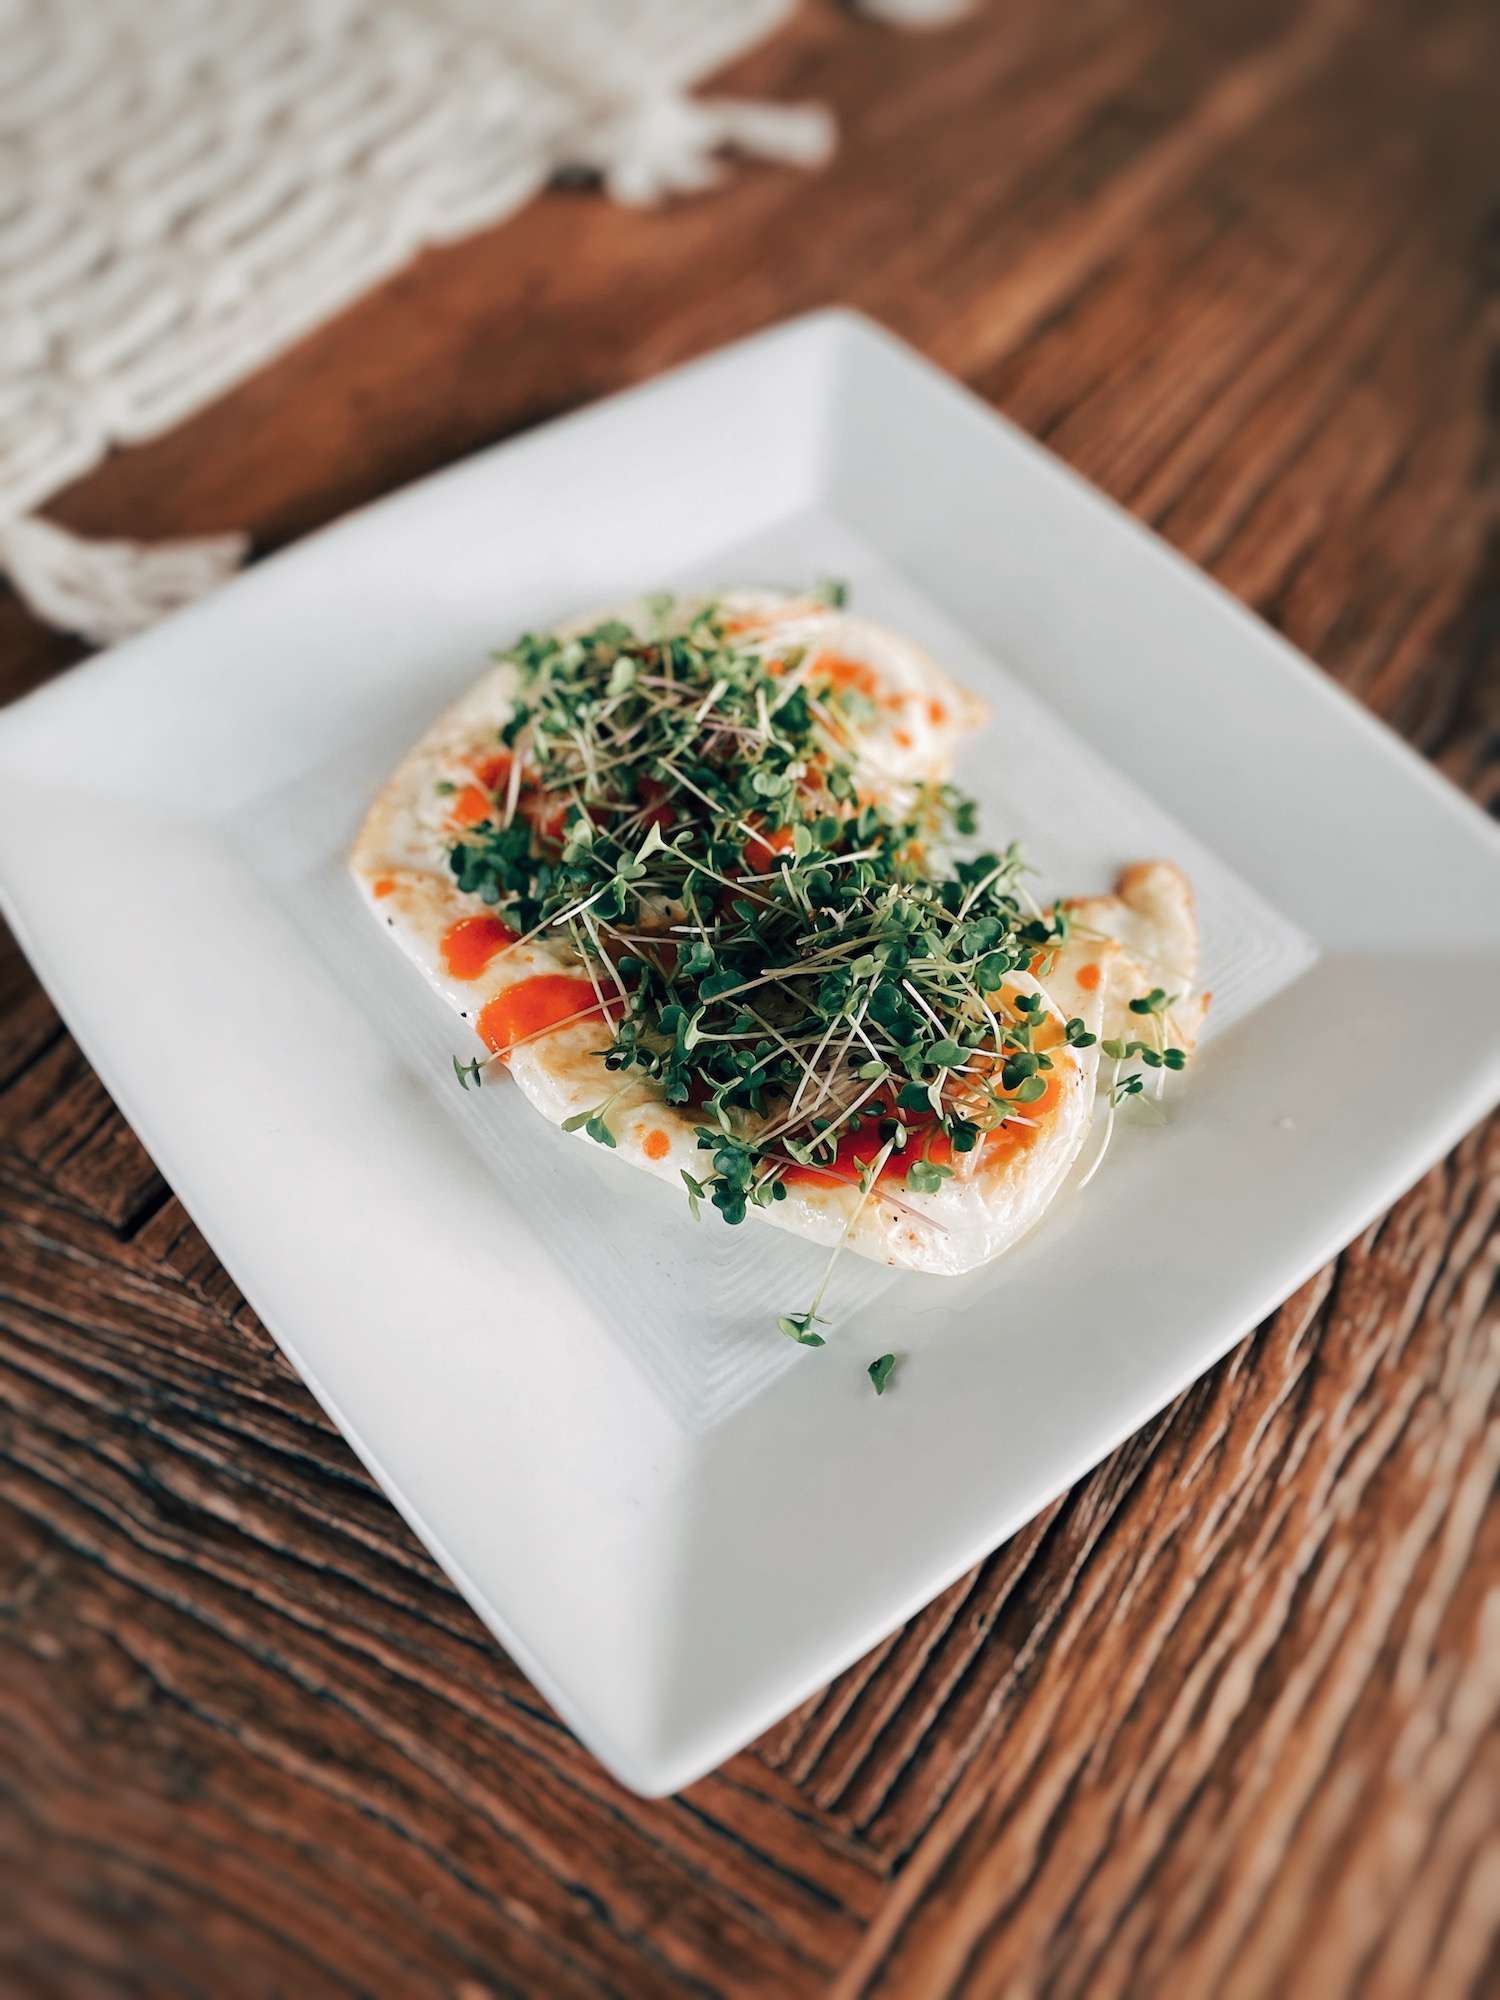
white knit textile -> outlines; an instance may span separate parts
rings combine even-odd
[[[244,553],[238,536],[148,550],[129,542],[92,543],[25,516],[119,445],[152,437],[206,404],[428,245],[464,236],[514,211],[563,168],[596,171],[614,200],[643,204],[712,184],[725,146],[810,167],[830,156],[835,132],[824,108],[688,97],[692,84],[779,26],[796,0],[0,0],[0,566],[41,616],[103,643],[127,635],[217,581]],[[914,0],[870,0],[871,9],[913,21],[953,10]]]
[[[127,637],[202,596],[233,573],[249,553],[249,537],[238,533],[171,541],[152,547],[128,540],[88,540],[32,514],[0,522],[0,566],[35,613],[49,623],[103,646]]]

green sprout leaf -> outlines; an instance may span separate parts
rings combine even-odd
[[[514,669],[515,701],[493,734],[512,756],[495,814],[450,835],[446,865],[457,892],[608,998],[534,1033],[572,1032],[631,1103],[680,1108],[699,1135],[697,1171],[681,1176],[691,1212],[737,1226],[753,1208],[822,1200],[844,1225],[829,1271],[867,1202],[905,1210],[916,1228],[937,1226],[913,1198],[933,1195],[995,1127],[1043,1099],[1057,1053],[1044,1050],[1054,1016],[1043,994],[1011,987],[1070,934],[1066,912],[1036,908],[1016,846],[978,849],[974,803],[948,782],[873,789],[860,734],[872,705],[868,682],[723,603],[656,598],[633,624],[611,619],[579,634],[525,634],[501,657]],[[1169,996],[1155,988],[1127,1016],[1132,1032],[1104,1046],[1117,1063],[1139,1056],[1122,1097],[1187,1062],[1168,1042]],[[805,1345],[823,1344],[825,1274],[805,1313],[787,1315],[781,1332]],[[569,1129],[613,1149],[612,1095],[568,1121]],[[453,1064],[462,1088],[479,1084],[487,1058]],[[1079,1016],[1064,1027],[1070,1049],[1097,1046]],[[843,603],[842,587],[823,587],[822,602]]]
[[[1163,988],[1156,987],[1149,994],[1131,999],[1128,1004],[1130,1011],[1139,1015],[1161,1015],[1171,1003]]]
[[[805,1346],[820,1347],[826,1344],[823,1336],[812,1330],[815,1323],[823,1323],[812,1310],[804,1313],[785,1315],[778,1318],[777,1324],[780,1331],[787,1337]]]
[[[968,1061],[973,1051],[956,1040],[944,1038],[924,1051],[926,1061],[940,1067],[949,1068],[957,1067]]]

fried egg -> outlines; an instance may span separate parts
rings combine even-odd
[[[701,1110],[667,1103],[654,1079],[607,1071],[603,1059],[626,990],[611,964],[585,961],[553,933],[520,939],[492,908],[458,888],[447,860],[457,835],[507,804],[547,834],[549,806],[496,743],[518,700],[519,669],[501,663],[442,715],[406,756],[373,802],[350,856],[351,871],[376,918],[545,1120],[574,1130],[606,1095],[615,1155],[676,1187],[705,1172]],[[1033,1046],[1049,1054],[1044,1093],[961,1154],[941,1132],[911,1132],[864,1195],[858,1179],[881,1151],[870,1122],[843,1143],[829,1165],[788,1167],[785,1197],[749,1213],[787,1231],[899,1267],[949,1276],[997,1258],[1037,1223],[1067,1179],[1092,1124],[1099,1049],[1069,1039],[1070,1020],[1094,1038],[1128,1030],[1130,996],[1160,985],[1174,994],[1173,1035],[1188,1048],[1202,1013],[1190,990],[1196,971],[1197,931],[1189,885],[1168,862],[1127,868],[1112,894],[1069,902],[1066,942],[1009,977],[994,1004],[1039,1003]],[[961,739],[981,723],[984,708],[916,644],[872,622],[807,598],[740,590],[713,599],[737,644],[758,648],[773,675],[783,654],[817,703],[828,689],[856,692],[826,712],[866,795],[889,803],[948,774]],[[947,1172],[930,1192],[914,1192],[905,1175],[914,1158],[938,1159]],[[661,612],[643,603],[610,614],[646,637]],[[559,629],[559,637],[599,624],[594,617]],[[685,621],[697,606],[687,602],[673,615]]]

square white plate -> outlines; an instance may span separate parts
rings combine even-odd
[[[1476,810],[1232,601],[1049,457],[880,331],[846,314],[797,321],[472,461],[337,525],[0,717],[0,862],[6,912],[85,1050],[242,1288],[375,1476],[491,1628],[603,1762],[639,1791],[671,1791],[723,1759],[910,1614],[1177,1393],[1456,1140],[1500,1096],[1500,839]],[[464,1098],[448,1064],[462,1033],[355,903],[341,855],[374,784],[435,711],[517,630],[665,583],[811,579],[846,574],[858,605],[926,637],[995,707],[959,776],[984,799],[990,837],[1024,831],[1045,891],[1099,889],[1123,860],[1167,852],[1199,882],[1217,1029],[1165,1129],[1132,1129],[1095,1183],[999,1265],[959,1282],[898,1277],[848,1258],[829,1347],[811,1354],[780,1340],[773,1314],[802,1304],[820,1254],[766,1229],[694,1225],[670,1192],[544,1127],[503,1086]],[[877,1402],[863,1369],[887,1348],[904,1356],[893,1390]]]

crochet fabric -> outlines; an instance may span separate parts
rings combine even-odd
[[[130,543],[84,543],[33,513],[111,450],[162,431],[207,403],[427,246],[464,235],[510,214],[565,168],[597,173],[611,198],[636,205],[710,185],[727,147],[812,168],[831,153],[834,126],[825,109],[689,96],[695,82],[780,26],[795,0],[0,0],[0,566],[43,617],[102,643],[126,635],[211,586],[244,556],[238,535],[147,550]],[[913,22],[954,12],[938,0],[884,0],[890,18]]]

